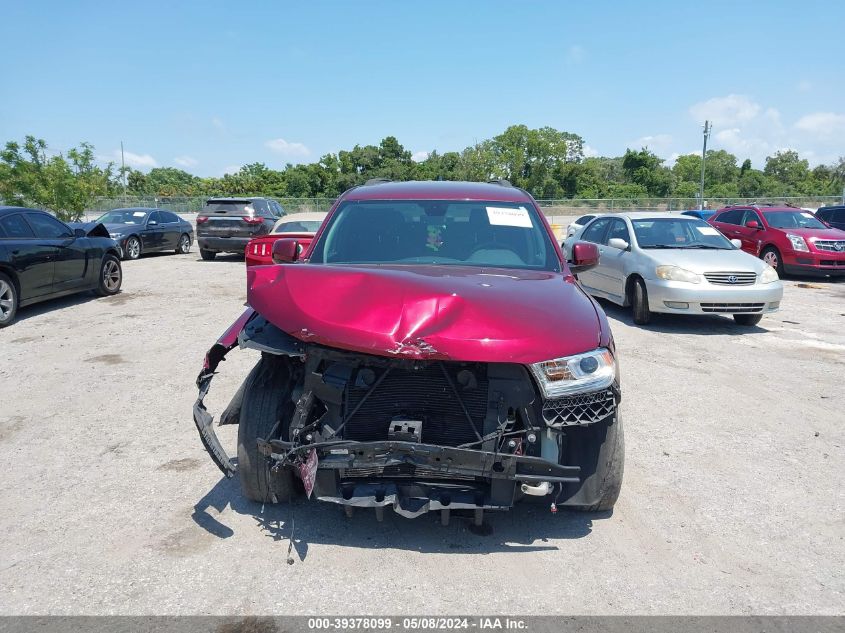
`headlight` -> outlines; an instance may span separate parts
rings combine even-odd
[[[599,390],[607,387],[612,384],[616,373],[615,361],[610,351],[604,348],[600,348],[593,351],[582,354],[536,363],[530,365],[531,370],[538,382],[546,399],[559,397],[574,393]]]
[[[701,282],[701,277],[700,275],[676,266],[666,265],[656,267],[656,276],[661,279],[673,281],[692,283],[697,284]]]
[[[775,269],[767,265],[763,271],[760,276],[760,283],[766,284],[774,282],[779,280],[778,274]]]
[[[792,234],[788,234],[785,236],[789,239],[794,250],[807,252],[809,249],[806,242],[803,237],[796,235]]]

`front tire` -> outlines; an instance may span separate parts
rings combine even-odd
[[[632,302],[633,320],[635,324],[641,325],[645,325],[650,322],[652,314],[649,308],[647,289],[643,280],[639,278],[635,279],[632,291]]]
[[[734,314],[733,317],[737,325],[744,326],[754,326],[761,322],[762,314]]]
[[[214,251],[207,250],[201,248],[200,251],[201,258],[206,261],[211,261],[215,259],[217,253]]]
[[[773,246],[765,247],[760,255],[760,259],[761,259],[773,268],[775,269],[779,277],[782,278],[784,274],[784,268],[781,255],[777,248]]]
[[[291,371],[286,359],[264,355],[247,377],[243,389],[243,400],[239,417],[238,440],[238,471],[243,494],[250,500],[263,503],[272,502],[274,494],[278,501],[290,501],[297,493],[294,483],[292,467],[286,466],[271,473],[269,460],[258,452],[257,439],[268,439],[278,420],[282,420],[282,438],[286,437],[292,411],[291,400]]]
[[[182,234],[179,239],[179,241],[176,250],[176,254],[189,254],[191,247],[191,240],[189,234]]]
[[[128,238],[125,244],[124,253],[124,260],[137,260],[141,254],[141,244],[139,238],[133,236]]]
[[[14,283],[9,277],[4,274],[0,273],[0,328],[6,327],[12,324],[15,319],[19,301],[17,289]]]
[[[122,283],[122,268],[119,260],[115,255],[108,254],[104,256],[101,266],[98,285],[96,291],[99,296],[111,296],[117,294],[120,290]]]

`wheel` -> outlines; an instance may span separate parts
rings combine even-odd
[[[733,317],[735,321],[738,325],[745,326],[755,326],[760,322],[762,318],[762,314],[734,314]]]
[[[257,439],[267,439],[276,426],[276,422],[281,419],[283,430],[281,437],[285,438],[293,409],[291,401],[290,367],[286,359],[265,355],[255,366],[245,381],[242,407],[239,418],[238,439],[238,470],[243,494],[254,502],[271,502],[274,493],[278,501],[290,501],[298,492],[294,484],[292,467],[288,466],[279,469],[274,474],[270,470],[268,460],[257,451]]]
[[[649,309],[647,289],[643,280],[639,278],[635,279],[632,294],[632,301],[633,319],[634,323],[642,325],[648,324],[651,319],[651,313]]]
[[[612,510],[621,492],[624,470],[624,432],[621,419],[617,414],[616,419],[608,426],[604,441],[598,452],[598,462],[595,472],[583,482],[583,487],[588,488],[590,498],[598,497],[599,501],[590,505],[579,505],[565,506],[569,509],[587,512],[596,512]]]
[[[208,261],[214,260],[217,254],[215,251],[211,251],[200,248],[200,254],[203,260]]]
[[[141,251],[141,245],[140,241],[137,237],[133,236],[126,240],[123,256],[125,260],[136,260],[140,257]]]
[[[98,286],[96,290],[97,294],[101,296],[110,296],[119,292],[122,284],[122,268],[119,259],[114,255],[110,254],[106,254],[103,259],[100,272]]]
[[[777,271],[778,276],[782,278],[784,274],[783,262],[778,249],[773,246],[769,246],[764,248],[760,255],[760,258]]]
[[[15,318],[19,300],[16,287],[12,280],[4,274],[0,273],[0,328],[11,325]]]
[[[191,244],[191,240],[189,234],[182,234],[179,239],[179,241],[176,249],[176,253],[181,254],[186,254],[190,252]]]

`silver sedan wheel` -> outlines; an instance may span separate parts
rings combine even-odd
[[[127,253],[129,259],[137,259],[140,255],[140,242],[135,238],[131,238],[127,243]]]
[[[119,264],[117,261],[110,259],[103,265],[103,286],[110,292],[115,292],[120,288],[121,282],[121,269]]]
[[[14,290],[9,284],[2,280],[0,280],[0,321],[4,321],[8,320],[14,307]]]
[[[179,245],[179,249],[180,253],[185,254],[190,251],[191,243],[190,237],[187,235],[183,235],[180,239]]]
[[[778,269],[778,259],[777,255],[774,251],[770,251],[765,254],[763,259],[765,263],[766,263],[773,268]]]

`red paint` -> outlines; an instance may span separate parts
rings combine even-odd
[[[591,350],[610,341],[609,330],[603,314],[566,272],[561,273],[455,266],[381,266],[317,265],[299,263],[248,269],[248,304],[280,329],[302,340],[385,357],[434,358],[470,361],[532,363]]]
[[[245,250],[246,266],[265,265],[273,264],[272,255],[273,244],[278,240],[292,238],[299,242],[302,248],[300,256],[307,250],[314,238],[314,233],[287,233],[283,234],[270,234],[252,239],[247,245]]]

